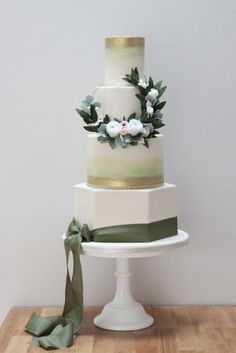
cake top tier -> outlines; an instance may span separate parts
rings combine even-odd
[[[137,67],[141,78],[143,77],[144,71],[144,45],[145,41],[144,37],[109,37],[105,39],[105,85],[128,85],[123,79],[124,76],[131,71],[131,68]]]

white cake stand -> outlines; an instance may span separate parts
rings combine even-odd
[[[95,325],[103,329],[121,331],[129,331],[143,329],[152,325],[154,320],[151,316],[146,313],[142,305],[134,300],[131,293],[130,284],[130,276],[129,259],[132,258],[148,257],[160,255],[168,251],[182,246],[186,244],[189,237],[186,232],[179,230],[178,235],[156,241],[141,243],[106,243],[96,242],[82,243],[83,254],[86,255],[100,257],[109,257],[116,258],[116,270],[115,274],[116,278],[116,292],[113,300],[105,305],[101,313],[95,317],[94,322]]]

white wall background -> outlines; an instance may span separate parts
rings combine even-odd
[[[159,258],[133,260],[133,291],[137,299],[148,304],[236,304],[236,285],[235,280],[236,252],[236,193],[235,189],[236,167],[235,149],[236,125],[235,107],[236,97],[236,2],[232,0],[168,0],[71,1],[53,0],[1,0],[0,5],[0,70],[1,102],[0,106],[1,124],[1,177],[0,216],[1,222],[0,293],[0,318],[4,317],[11,305],[62,305],[64,296],[65,263],[61,236],[70,220],[72,212],[73,184],[85,181],[86,156],[85,147],[86,135],[74,109],[82,97],[103,80],[103,55],[104,37],[115,35],[144,35],[146,39],[146,75],[151,74],[155,78],[162,78],[169,87],[166,96],[168,103],[165,113],[165,158],[166,180],[178,185],[178,206],[180,226],[189,232],[191,240],[188,246]],[[108,259],[83,258],[86,304],[102,304],[111,298],[114,290],[113,261]]]

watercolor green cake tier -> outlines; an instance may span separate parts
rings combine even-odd
[[[97,142],[97,136],[93,134],[89,134],[87,144],[88,161],[87,178],[87,185],[105,188],[133,188],[148,188],[160,185],[164,183],[162,149],[162,135],[161,135],[149,142],[149,150],[140,144],[134,148],[130,147],[126,148],[116,148],[112,149],[108,144],[102,144]]]

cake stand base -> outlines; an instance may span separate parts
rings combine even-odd
[[[116,278],[116,291],[114,299],[112,301],[105,305],[100,315],[96,316],[94,320],[94,324],[99,327],[107,330],[126,331],[138,330],[146,328],[152,325],[154,321],[152,317],[146,313],[142,305],[134,300],[131,293],[130,286],[130,277],[131,275],[129,267],[129,258],[116,258],[116,270],[115,274]]]

